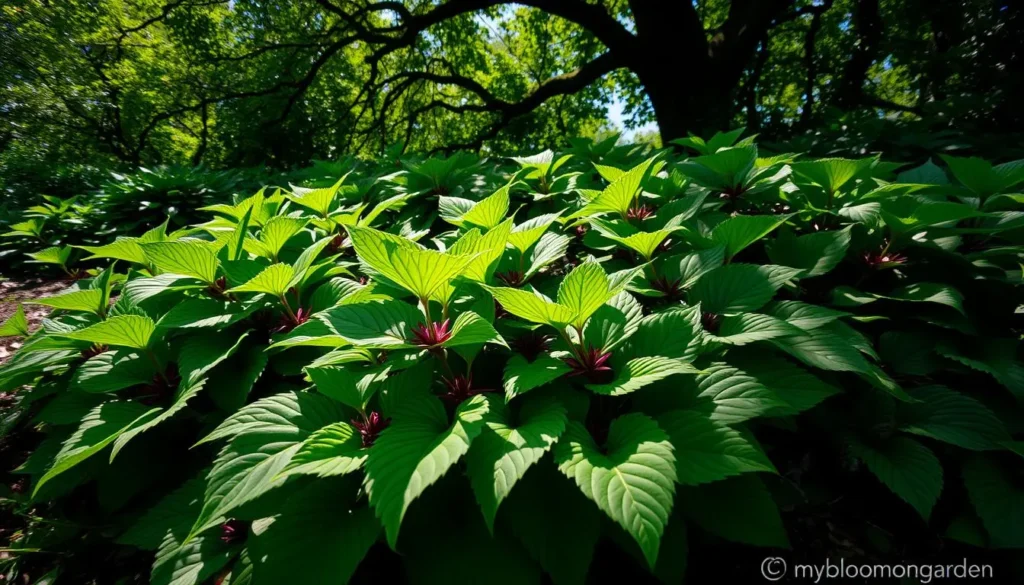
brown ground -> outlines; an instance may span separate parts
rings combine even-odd
[[[0,323],[4,322],[15,312],[18,303],[23,303],[42,297],[53,295],[73,284],[71,280],[5,280],[0,283]],[[24,305],[25,314],[28,321],[30,330],[35,330],[41,321],[51,310],[47,307],[32,305]],[[21,347],[22,339],[15,337],[0,338],[0,364],[4,363],[17,348]]]

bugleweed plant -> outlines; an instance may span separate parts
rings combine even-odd
[[[158,585],[382,582],[514,583],[677,582],[714,574],[756,579],[759,560],[791,546],[804,556],[904,559],[958,550],[975,559],[986,550],[1024,547],[1024,484],[1021,479],[1024,371],[1019,355],[1021,288],[1024,165],[951,158],[908,170],[877,159],[760,158],[754,142],[735,133],[680,143],[691,155],[577,142],[571,154],[546,153],[505,162],[466,157],[419,159],[372,174],[355,172],[326,188],[272,190],[205,208],[209,221],[171,232],[164,226],[87,249],[94,261],[86,277],[60,295],[34,301],[56,310],[31,335],[20,312],[3,326],[2,334],[27,336],[21,349],[0,371],[0,390],[23,388],[5,426],[28,452],[15,473],[25,477],[6,505],[25,527],[11,539],[7,575],[74,583],[147,581]]]

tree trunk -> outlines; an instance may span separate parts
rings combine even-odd
[[[673,69],[664,67],[657,71],[640,77],[652,105],[663,143],[686,136],[690,133],[706,137],[729,128],[732,117],[736,86],[707,71],[699,75],[691,71],[684,75]]]
[[[841,108],[848,110],[861,105],[864,101],[865,93],[864,88],[868,71],[874,62],[883,31],[883,23],[880,15],[879,0],[859,0],[854,11],[854,28],[857,35],[857,44],[851,57],[844,68],[836,101]]]

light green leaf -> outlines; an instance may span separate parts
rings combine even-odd
[[[809,161],[801,161],[795,162],[790,165],[794,173],[813,182],[829,192],[837,192],[845,185],[874,163],[875,158],[869,158],[853,160],[838,158],[828,158]]]
[[[743,313],[735,315],[730,315],[722,318],[718,334],[710,337],[719,342],[739,346],[755,342],[793,335],[803,334],[802,330],[787,322],[768,315],[756,313]]]
[[[305,189],[293,187],[293,193],[288,195],[287,198],[292,201],[301,206],[316,212],[323,217],[327,217],[341,187],[348,175],[348,172],[330,187],[317,189]]]
[[[135,264],[146,265],[148,260],[139,239],[135,238],[118,237],[112,243],[101,246],[75,246],[92,254],[83,260],[88,260],[100,258],[107,258],[126,261]]]
[[[541,215],[528,220],[514,227],[508,237],[508,242],[522,254],[525,254],[528,249],[540,240],[540,239],[552,224],[561,216],[561,212],[549,214]]]
[[[308,429],[311,433],[333,422],[347,418],[340,404],[332,399],[310,392],[285,392],[261,399],[246,406],[226,419],[208,435],[199,441],[197,445],[245,434],[266,436],[287,435],[299,429]]]
[[[354,409],[361,411],[376,391],[379,383],[385,379],[390,371],[390,367],[378,368],[370,368],[351,371],[342,367],[326,366],[324,367],[306,367],[304,370],[316,386],[319,392],[336,400]]]
[[[712,482],[743,473],[754,472],[764,472],[777,473],[775,468],[751,433],[741,428],[734,428],[710,417],[707,413],[685,410],[667,412],[658,418],[658,423],[668,434],[676,455],[676,467],[679,483],[693,485]]]
[[[89,312],[98,315],[102,315],[106,312],[106,308],[103,304],[104,296],[103,291],[99,289],[85,289],[68,292],[54,296],[39,298],[29,303],[63,310]]]
[[[460,218],[462,222],[481,227],[488,230],[493,228],[504,220],[509,208],[509,196],[510,184],[500,188],[493,194],[477,203]]]
[[[146,243],[141,245],[149,262],[162,272],[193,277],[209,284],[213,284],[217,277],[218,262],[215,250],[211,243],[197,240],[178,240],[169,242]]]
[[[487,286],[486,288],[507,312],[531,322],[551,325],[556,327],[563,326],[573,320],[574,312],[572,308],[545,299],[533,293],[527,291],[505,287],[493,287]]]
[[[465,311],[457,317],[452,327],[452,336],[440,345],[444,347],[453,347],[491,343],[507,347],[505,341],[497,332],[491,323],[473,311]]]
[[[570,323],[581,329],[588,318],[619,291],[610,291],[609,280],[605,272],[597,262],[588,260],[575,268],[565,277],[559,286],[557,297],[558,304],[571,310],[573,314]]]
[[[530,467],[539,461],[565,430],[567,421],[566,410],[559,402],[545,398],[524,403],[518,422],[515,426],[503,416],[499,417],[492,416],[481,433],[473,442],[467,454],[467,473],[489,530],[493,533],[494,519],[499,506]]]
[[[307,220],[299,218],[293,218],[281,216],[276,216],[264,224],[259,237],[259,255],[263,255],[272,260],[276,260],[280,251],[289,240],[303,229],[306,224]]]
[[[660,246],[675,230],[671,229],[664,229],[653,232],[638,232],[626,237],[622,237],[610,234],[606,237],[623,245],[641,255],[645,261],[649,261]]]
[[[82,329],[66,333],[60,333],[58,336],[77,340],[90,342],[94,344],[133,348],[134,349],[146,349],[152,335],[155,330],[155,323],[148,317],[137,315],[118,315]]]
[[[677,307],[644,317],[634,335],[629,339],[627,349],[630,355],[639,356],[659,356],[678,359],[689,362],[696,358],[701,348],[701,317],[700,306],[694,307]]]
[[[942,467],[937,457],[928,449],[916,441],[905,437],[896,436],[877,444],[868,444],[855,439],[849,439],[849,445],[852,453],[862,461],[873,474],[894,493],[912,506],[927,522],[943,488],[943,478]]]
[[[23,307],[19,302],[14,312],[0,327],[0,337],[27,336],[29,335],[28,323],[24,311]]]
[[[37,252],[27,253],[26,255],[33,259],[33,263],[53,264],[61,266],[66,265],[72,251],[72,246],[65,246],[59,247],[55,246],[46,248]],[[12,224],[12,228],[17,227]]]
[[[564,475],[574,480],[583,493],[631,535],[639,545],[650,567],[654,567],[659,553],[660,541],[672,510],[676,478],[675,459],[669,437],[650,417],[633,412],[612,421],[603,451],[580,423],[571,421],[554,450],[555,459]]]
[[[231,288],[227,292],[231,293],[242,292],[265,293],[280,297],[287,293],[292,279],[295,275],[294,270],[290,265],[279,263],[270,265],[242,285]]]

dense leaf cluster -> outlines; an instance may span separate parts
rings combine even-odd
[[[98,578],[97,553],[124,567],[150,567],[152,584],[337,583],[353,580],[539,583],[544,575],[558,585],[599,581],[607,558],[668,584],[681,581],[689,549],[727,541],[781,548],[810,539],[830,543],[840,518],[820,525],[784,520],[779,507],[802,510],[832,504],[850,482],[879,517],[872,535],[844,535],[856,546],[895,546],[910,524],[948,541],[993,548],[1024,546],[1024,490],[1019,482],[1024,368],[1018,354],[1022,240],[1024,164],[953,158],[907,170],[878,159],[761,158],[753,142],[734,133],[678,141],[691,155],[608,145],[501,161],[455,156],[390,167],[363,164],[328,187],[275,189],[202,208],[208,221],[170,232],[166,225],[85,249],[97,266],[64,293],[35,301],[56,310],[31,334],[20,312],[1,327],[0,335],[27,335],[21,350],[0,371],[0,390],[23,387],[8,432],[39,432],[41,440],[15,472],[27,476],[29,489],[14,498],[16,512],[36,517],[16,548],[70,551],[56,561],[25,554],[11,562],[10,573],[65,569],[76,583]],[[38,252],[35,260],[65,264],[64,248]],[[72,564],[85,549],[93,562]]]

